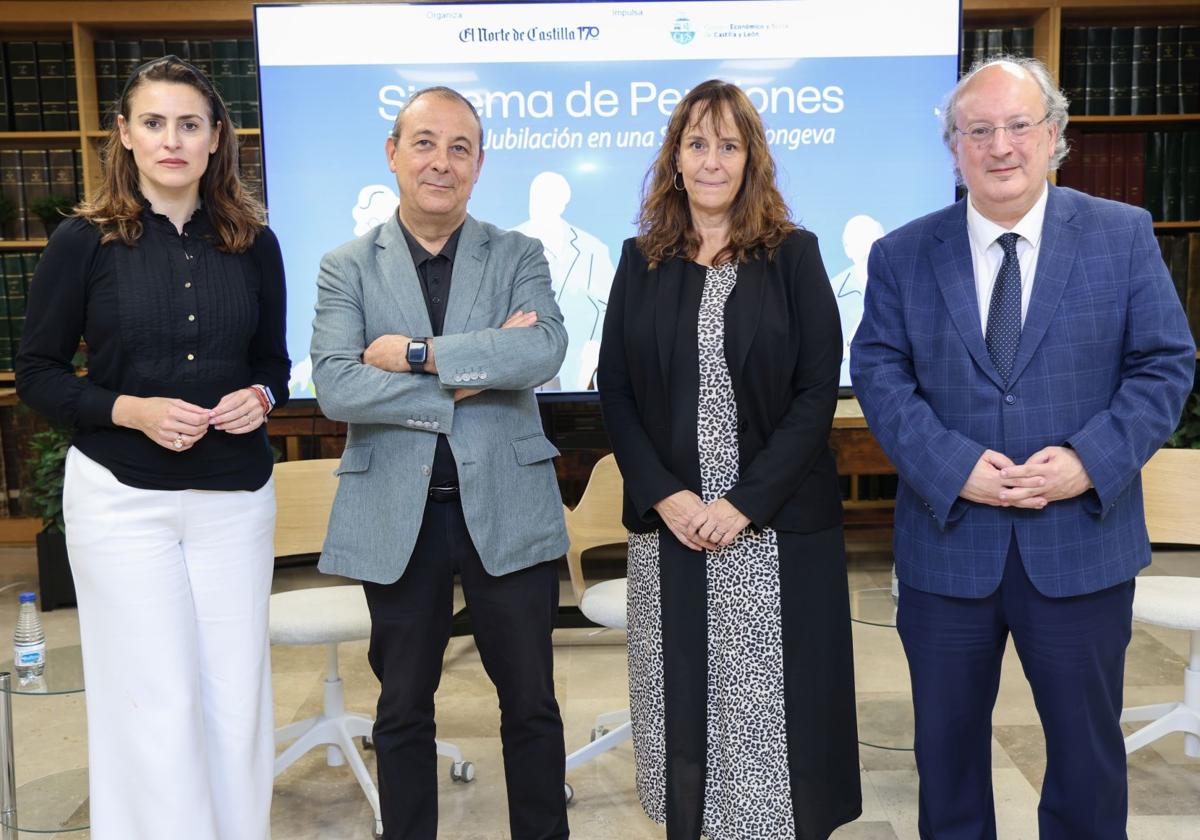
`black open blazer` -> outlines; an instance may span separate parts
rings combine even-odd
[[[842,340],[837,306],[813,233],[798,230],[789,236],[771,261],[763,255],[738,266],[737,282],[725,310],[725,355],[737,404],[740,479],[725,497],[757,527],[770,526],[778,530],[810,534],[841,522],[842,508],[835,459],[827,444],[839,386]],[[626,240],[608,301],[598,368],[598,384],[606,427],[624,482],[623,525],[634,533],[653,530],[662,523],[652,505],[687,486],[666,469],[661,453],[670,453],[667,379],[686,274],[684,261],[674,258],[651,270],[633,239]]]

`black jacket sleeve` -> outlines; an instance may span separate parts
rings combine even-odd
[[[260,272],[260,295],[258,325],[249,347],[252,382],[247,384],[261,384],[270,388],[277,408],[287,402],[290,365],[286,343],[286,290],[284,269],[280,246],[274,233],[268,228],[263,228],[252,246],[252,254]]]
[[[664,466],[641,420],[631,379],[627,355],[624,318],[627,290],[630,283],[645,282],[644,263],[636,252],[636,243],[631,239],[625,243],[610,293],[604,323],[598,366],[598,384],[604,421],[617,462],[622,474],[626,494],[641,518],[648,523],[658,520],[652,508],[656,503],[678,491],[686,489],[685,485]]]

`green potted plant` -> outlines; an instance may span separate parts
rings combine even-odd
[[[42,518],[44,528],[36,538],[42,610],[51,610],[58,606],[67,606],[76,604],[73,582],[67,555],[62,498],[66,456],[71,442],[71,433],[66,429],[53,426],[32,435],[21,499],[23,507],[29,512]]]
[[[54,229],[70,214],[76,203],[75,199],[60,195],[52,195],[37,199],[30,202],[30,210],[44,225],[47,236],[53,233]]]
[[[1165,446],[1171,448],[1177,448],[1200,449],[1200,387],[1192,391],[1185,404],[1179,425],[1168,440]]]

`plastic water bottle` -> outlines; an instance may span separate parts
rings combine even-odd
[[[22,592],[19,596],[19,608],[13,642],[14,646],[14,666],[19,680],[26,680],[42,676],[45,669],[46,654],[45,637],[41,619],[36,604],[36,594],[32,592]]]

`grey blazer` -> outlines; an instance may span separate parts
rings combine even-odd
[[[443,332],[434,342],[438,375],[387,372],[361,362],[363,350],[379,335],[429,336],[432,331],[418,276],[396,215],[386,223],[327,254],[321,262],[311,352],[317,399],[327,418],[349,422],[347,444],[337,471],[340,479],[319,568],[325,572],[381,583],[395,582],[405,571],[421,525],[438,433],[446,433],[457,464],[466,523],[486,569],[496,576],[562,556],[568,545],[559,490],[552,461],[559,452],[544,436],[533,388],[555,376],[563,360],[567,339],[540,242],[467,217],[457,248]],[[531,328],[498,329],[517,309],[537,312],[539,322]],[[454,390],[465,386],[484,392],[455,404]]]

